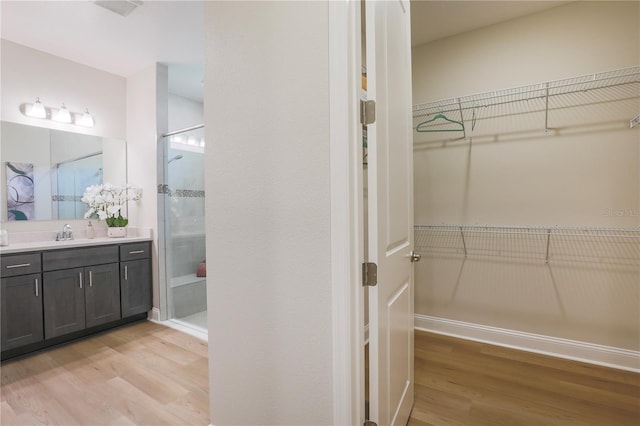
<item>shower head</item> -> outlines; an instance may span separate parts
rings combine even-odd
[[[177,160],[179,160],[183,158],[183,155],[181,154],[179,154],[175,156],[169,160],[167,164],[169,164],[174,161]]]

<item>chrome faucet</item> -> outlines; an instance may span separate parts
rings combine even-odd
[[[63,229],[62,233],[58,233],[56,237],[56,241],[64,241],[73,240],[73,234],[71,226],[68,224],[63,225]]]

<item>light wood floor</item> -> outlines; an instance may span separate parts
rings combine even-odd
[[[94,337],[2,364],[0,422],[3,426],[24,425],[207,425],[209,420],[207,344],[199,339],[151,322],[141,322],[104,333]],[[640,425],[640,375],[636,374],[427,333],[415,332],[415,404],[409,426],[464,426],[573,425],[608,426]]]
[[[607,426],[640,426],[640,374],[622,371],[443,336],[415,331],[415,404],[409,426],[454,426],[459,425],[482,426],[555,425],[570,426],[574,425]]]
[[[81,425],[209,425],[209,420],[207,343],[173,329],[146,321],[115,329],[87,339],[35,354],[22,359],[4,362],[1,367],[1,391],[0,422],[3,426],[16,425],[58,425],[62,426]]]

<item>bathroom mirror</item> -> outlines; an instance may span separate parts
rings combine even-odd
[[[1,122],[0,145],[1,170],[0,171],[0,201],[1,221],[65,220],[82,219],[88,207],[80,200],[87,186],[108,182],[120,185],[126,183],[126,145],[125,141],[6,122]]]

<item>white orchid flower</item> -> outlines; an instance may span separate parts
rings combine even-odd
[[[129,184],[122,186],[117,186],[110,183],[105,183],[102,185],[93,185],[86,188],[81,200],[90,207],[83,217],[88,218],[95,217],[96,214],[99,220],[120,217],[123,209],[128,201],[139,201],[141,198],[141,189]]]

